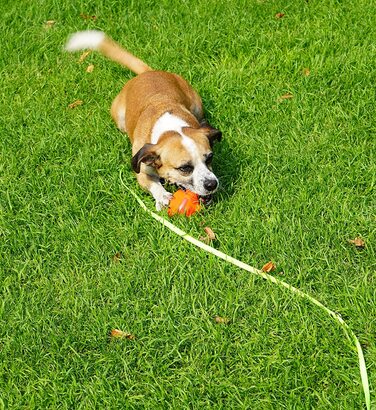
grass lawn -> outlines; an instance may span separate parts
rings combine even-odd
[[[120,183],[120,170],[126,184],[135,189],[152,210],[154,200],[139,189],[130,168],[130,142],[116,128],[109,115],[110,102],[133,74],[93,52],[79,64],[80,53],[66,54],[61,48],[70,32],[90,28],[102,29],[154,68],[177,72],[187,78],[202,96],[210,122],[223,131],[223,141],[215,147],[214,168],[222,183],[213,205],[192,218],[174,218],[177,225],[197,238],[204,234],[203,227],[210,226],[218,237],[212,246],[258,268],[272,259],[278,269],[272,274],[314,296],[345,319],[362,344],[368,369],[373,406],[376,381],[376,268],[375,264],[376,164],[376,48],[375,1],[269,1],[265,0],[221,1],[109,1],[1,1],[0,76],[0,409],[362,409],[364,401],[355,348],[334,320],[306,300],[192,247],[149,217]],[[109,331],[116,328],[133,334],[135,340],[110,340]],[[366,248],[358,249],[347,241],[362,237]],[[214,322],[215,315],[231,320],[228,324]],[[84,103],[71,110],[67,105],[79,99]],[[86,72],[87,65],[95,65],[91,74]]]

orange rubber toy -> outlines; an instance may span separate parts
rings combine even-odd
[[[179,189],[174,193],[173,197],[170,202],[168,210],[168,216],[172,216],[176,214],[184,214],[188,217],[192,215],[196,212],[200,210],[200,204],[198,195],[190,191],[186,190]]]

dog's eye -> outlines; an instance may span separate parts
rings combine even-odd
[[[184,165],[178,168],[178,170],[184,174],[191,174],[193,171],[193,166],[189,164],[185,164],[187,165]]]
[[[209,165],[207,166],[211,165],[213,158],[213,153],[209,153],[206,157],[205,161],[206,165]]]

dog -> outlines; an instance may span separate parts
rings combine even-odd
[[[111,107],[111,115],[120,131],[127,133],[132,144],[132,168],[136,172],[138,183],[154,197],[158,211],[167,206],[172,196],[162,185],[164,181],[194,192],[204,200],[209,199],[218,188],[219,182],[212,170],[213,148],[214,141],[220,141],[222,137],[221,131],[209,125],[205,119],[201,98],[185,79],[176,74],[152,69],[145,63],[127,51],[101,31],[88,30],[74,33],[70,36],[65,47],[70,52],[87,49],[98,51],[108,58],[133,71],[137,76],[128,81],[114,100]]]

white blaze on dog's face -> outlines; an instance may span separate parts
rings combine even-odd
[[[220,139],[221,132],[210,127],[204,127],[196,129],[184,126],[179,129],[170,130],[158,135],[158,142],[154,136],[155,144],[148,144],[138,152],[134,158],[138,163],[143,162],[143,171],[149,173],[157,173],[160,178],[189,190],[201,196],[207,196],[215,192],[218,186],[218,180],[212,171],[211,164],[213,156],[211,145],[215,139]]]

